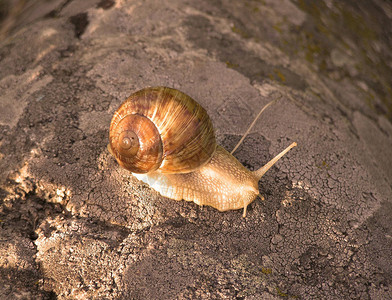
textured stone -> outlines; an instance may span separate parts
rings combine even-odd
[[[0,299],[265,299],[392,299],[392,170],[392,97],[390,86],[392,75],[391,4],[384,1],[359,2],[307,1],[255,1],[203,0],[147,1],[103,0],[29,1],[0,17],[0,185]],[[294,140],[299,144],[261,178],[259,188],[266,201],[255,200],[248,208],[247,218],[242,218],[242,211],[219,212],[209,207],[164,198],[119,167],[107,150],[109,124],[112,114],[128,95],[141,88],[156,85],[174,87],[190,95],[206,108],[214,124],[218,142],[230,151],[262,107],[271,100],[279,98],[262,116],[235,155],[249,169],[257,169]]]

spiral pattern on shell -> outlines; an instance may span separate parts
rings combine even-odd
[[[216,142],[212,123],[205,109],[189,96],[175,89],[164,87],[150,87],[136,92],[123,102],[114,115],[111,122],[109,137],[111,151],[120,165],[133,173],[148,173],[158,170],[163,173],[187,173],[198,169],[209,161],[216,148]]]

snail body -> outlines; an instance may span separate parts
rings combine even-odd
[[[180,91],[165,87],[153,87],[138,91],[125,100],[113,116],[111,124],[108,149],[122,167],[132,172],[135,177],[144,182],[164,196],[170,199],[192,201],[199,205],[209,205],[221,211],[239,209],[243,208],[245,217],[247,206],[259,195],[258,182],[267,170],[297,143],[293,143],[259,170],[251,171],[246,168],[232,155],[216,143],[213,126],[207,112],[193,99]]]

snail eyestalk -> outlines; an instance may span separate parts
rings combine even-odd
[[[294,142],[293,143],[272,159],[265,165],[257,170],[252,172],[254,173],[254,174],[259,181],[263,175],[281,158],[291,149],[296,146],[298,145],[296,144],[298,143]]]
[[[250,131],[254,126],[256,122],[263,112],[266,109],[276,101],[282,97],[282,96],[279,97],[271,101],[264,106],[260,111],[253,121],[244,134],[240,140],[230,153],[231,154],[233,154],[238,148],[244,140],[249,133]]]

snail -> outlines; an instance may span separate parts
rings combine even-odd
[[[294,142],[265,165],[256,171],[251,171],[246,168],[230,153],[216,143],[213,125],[205,109],[189,96],[175,89],[164,87],[149,87],[136,92],[123,102],[114,114],[110,126],[108,150],[115,158],[120,166],[131,172],[138,179],[146,183],[162,195],[170,199],[192,201],[199,205],[208,205],[222,211],[242,209],[245,218],[247,206],[259,196],[263,199],[259,192],[258,182],[268,169],[272,167],[276,162],[292,148],[296,146]]]

